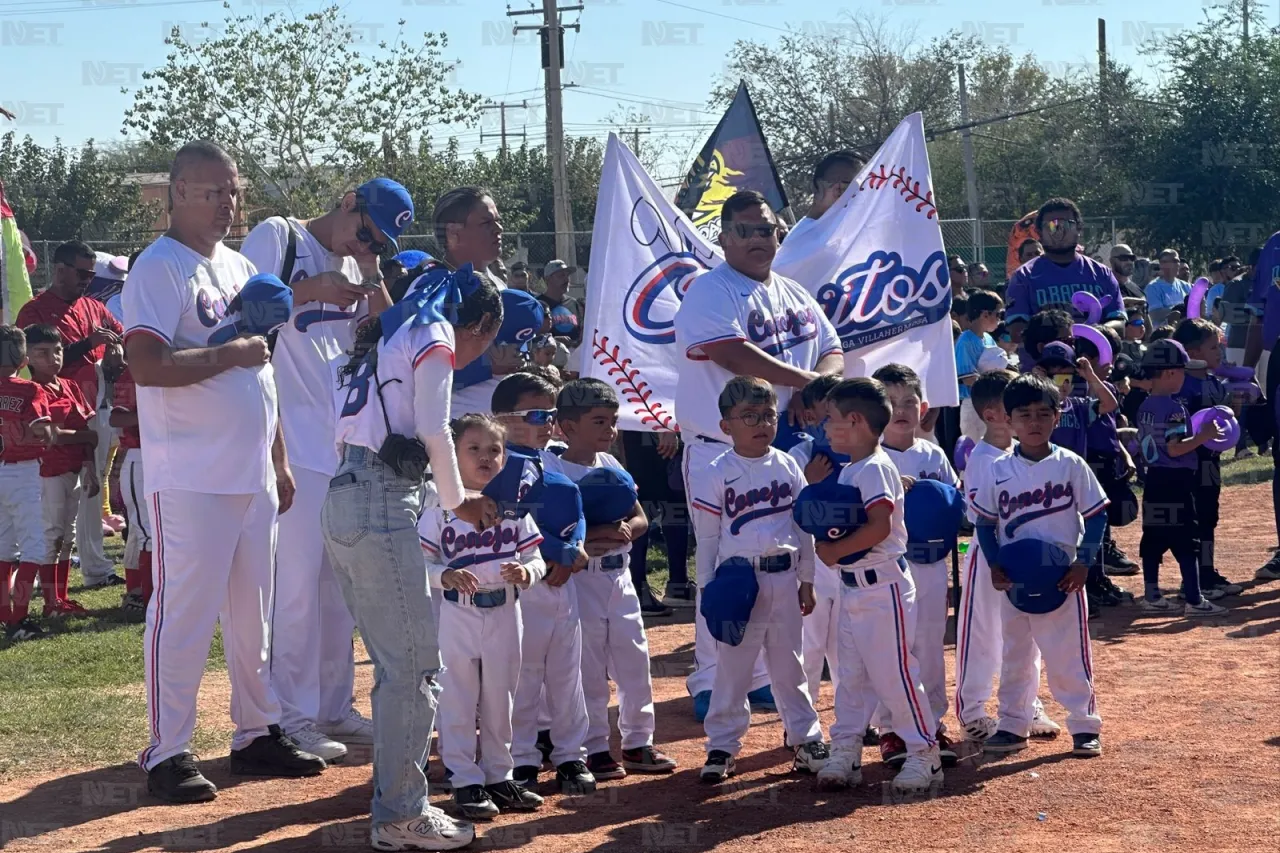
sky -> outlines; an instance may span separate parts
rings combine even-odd
[[[564,116],[567,134],[605,136],[632,110],[650,117],[638,142],[666,149],[659,180],[682,173],[719,117],[707,109],[708,94],[735,40],[772,42],[788,31],[810,32],[824,38],[843,38],[855,14],[881,16],[893,25],[912,28],[921,42],[955,29],[1033,56],[1053,71],[1096,65],[1097,18],[1107,19],[1109,52],[1114,60],[1136,65],[1147,78],[1159,73],[1137,50],[1142,41],[1197,24],[1214,0],[872,0],[846,4],[838,0],[561,0],[560,7],[583,5],[585,9],[562,13],[563,24],[580,23],[581,31],[566,30]],[[44,143],[120,140],[121,119],[133,96],[120,92],[142,84],[142,73],[165,62],[164,37],[176,25],[191,39],[212,36],[226,14],[304,13],[332,4],[334,0],[231,0],[229,12],[220,0],[0,0],[0,103],[18,116],[17,123],[0,119],[0,134],[12,129]],[[407,32],[444,31],[450,36],[444,59],[457,62],[456,85],[490,100],[518,105],[507,110],[508,129],[517,145],[522,130],[533,144],[545,140],[545,105],[537,32],[511,33],[512,23],[538,24],[541,15],[507,17],[507,0],[385,0],[381,2],[340,2],[361,39],[393,40],[403,18]],[[433,129],[435,136],[457,134],[465,151],[498,149],[498,110],[490,110],[477,128]],[[1275,1],[1252,4],[1259,24],[1277,25]],[[532,0],[510,0],[512,10],[532,8]]]

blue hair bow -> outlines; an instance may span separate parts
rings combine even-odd
[[[409,321],[414,327],[441,322],[456,324],[459,306],[479,289],[481,282],[470,263],[465,264],[452,272],[446,265],[433,264],[412,283],[402,300],[380,314],[383,342],[388,341],[396,330]]]

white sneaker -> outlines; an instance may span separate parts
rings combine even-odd
[[[1226,615],[1229,611],[1227,608],[1215,604],[1206,597],[1203,597],[1200,605],[1193,605],[1187,602],[1184,606],[1183,615],[1187,617],[1210,617]]]
[[[373,849],[383,851],[424,850],[431,851],[446,851],[465,847],[475,839],[474,825],[469,822],[453,819],[437,808],[429,807],[427,813],[418,818],[376,826],[372,829],[370,843]]]
[[[1045,711],[1041,702],[1037,699],[1034,706],[1034,712],[1029,729],[1029,736],[1037,738],[1056,738],[1061,732],[1061,726],[1051,719]]]
[[[985,715],[964,726],[966,739],[975,742],[983,742],[996,732],[998,728],[998,721],[989,715]]]
[[[290,738],[305,752],[315,755],[323,759],[328,763],[336,763],[342,760],[347,754],[348,750],[343,744],[330,738],[318,730],[314,724],[309,723],[301,728],[287,733]]]
[[[830,791],[839,790],[860,784],[862,780],[861,766],[861,756],[862,748],[860,744],[833,748],[823,766],[817,773],[817,785],[820,790]]]
[[[337,722],[320,724],[317,728],[321,732],[334,740],[350,745],[371,745],[374,741],[374,730],[372,721],[358,712],[355,708],[351,708],[346,718]]]
[[[829,750],[823,741],[819,740],[795,747],[794,753],[793,770],[808,773],[816,773],[820,771],[830,756]]]
[[[1143,612],[1162,613],[1173,612],[1176,608],[1175,602],[1169,598],[1163,596],[1154,600],[1143,597],[1139,603],[1139,607]]]
[[[901,792],[915,793],[928,791],[943,782],[943,774],[941,762],[936,750],[931,750],[927,752],[910,754],[906,759],[902,768],[894,778],[892,784],[894,790]]]

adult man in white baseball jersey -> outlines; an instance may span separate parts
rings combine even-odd
[[[238,170],[232,158],[215,143],[199,141],[181,147],[170,170],[170,229],[138,257],[123,299],[126,351],[137,389],[139,424],[154,537],[154,593],[148,607],[144,637],[144,665],[151,743],[139,756],[152,795],[171,802],[202,802],[215,798],[217,788],[201,774],[188,746],[196,721],[196,699],[216,623],[220,621],[232,694],[231,715],[235,725],[230,763],[233,774],[298,777],[318,774],[327,766],[321,758],[300,750],[280,729],[281,708],[270,683],[268,622],[272,595],[272,561],[277,511],[288,511],[294,488],[277,415],[276,389],[265,338],[245,335],[212,347],[209,338],[227,319],[227,305],[255,272],[250,262],[221,243],[236,218],[240,197]]]
[[[347,744],[372,744],[372,723],[353,708],[354,663],[352,637],[355,625],[326,555],[320,525],[322,503],[339,462],[335,446],[337,369],[348,361],[358,323],[369,314],[378,314],[391,304],[379,270],[379,257],[413,218],[413,204],[403,185],[378,177],[345,194],[332,210],[309,222],[272,216],[253,228],[240,251],[259,271],[278,273],[293,289],[293,314],[279,332],[272,358],[287,454],[297,487],[293,508],[279,520],[276,551],[275,597],[271,617],[271,680],[282,707],[282,728],[301,748],[330,762],[344,758]]]
[[[777,391],[779,409],[798,413],[799,395],[792,394],[822,373],[842,373],[844,362],[839,337],[817,302],[802,286],[771,271],[778,246],[777,220],[763,195],[752,191],[737,192],[723,204],[720,240],[726,262],[699,277],[690,287],[675,318],[676,342],[684,360],[680,367],[675,404],[677,420],[686,443],[684,473],[687,496],[695,495],[694,478],[728,447],[728,437],[721,432],[717,400],[726,383],[736,375],[750,375],[770,382]],[[717,657],[717,645],[700,613],[696,621],[695,670],[686,683],[694,698],[695,714],[701,720],[709,707]],[[764,689],[769,683],[762,657],[757,663],[751,687],[753,704],[773,703]]]

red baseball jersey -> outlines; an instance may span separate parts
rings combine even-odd
[[[36,324],[47,324],[55,327],[62,335],[65,348],[86,338],[99,328],[107,328],[123,336],[123,328],[102,302],[92,298],[83,296],[69,303],[47,290],[31,300],[18,312],[17,325],[21,328]],[[78,382],[85,398],[93,405],[97,404],[98,384],[95,366],[105,356],[105,344],[90,350],[79,358],[66,360],[60,375]]]
[[[27,442],[27,429],[31,424],[50,419],[50,412],[46,396],[40,386],[33,382],[17,377],[2,377],[0,381],[0,462],[9,463],[39,459],[46,450],[45,444]]]
[[[88,422],[94,415],[94,409],[85,399],[76,382],[62,378],[56,378],[54,382],[40,386],[45,394],[49,409],[51,421],[55,428],[66,430],[83,430],[88,428]],[[40,473],[42,477],[53,477],[81,470],[92,449],[86,444],[54,444],[46,449],[41,459]]]
[[[127,367],[115,382],[114,386],[112,410],[137,414],[137,402],[136,385]],[[140,448],[140,435],[138,425],[122,428],[119,440],[119,447],[124,450]]]

